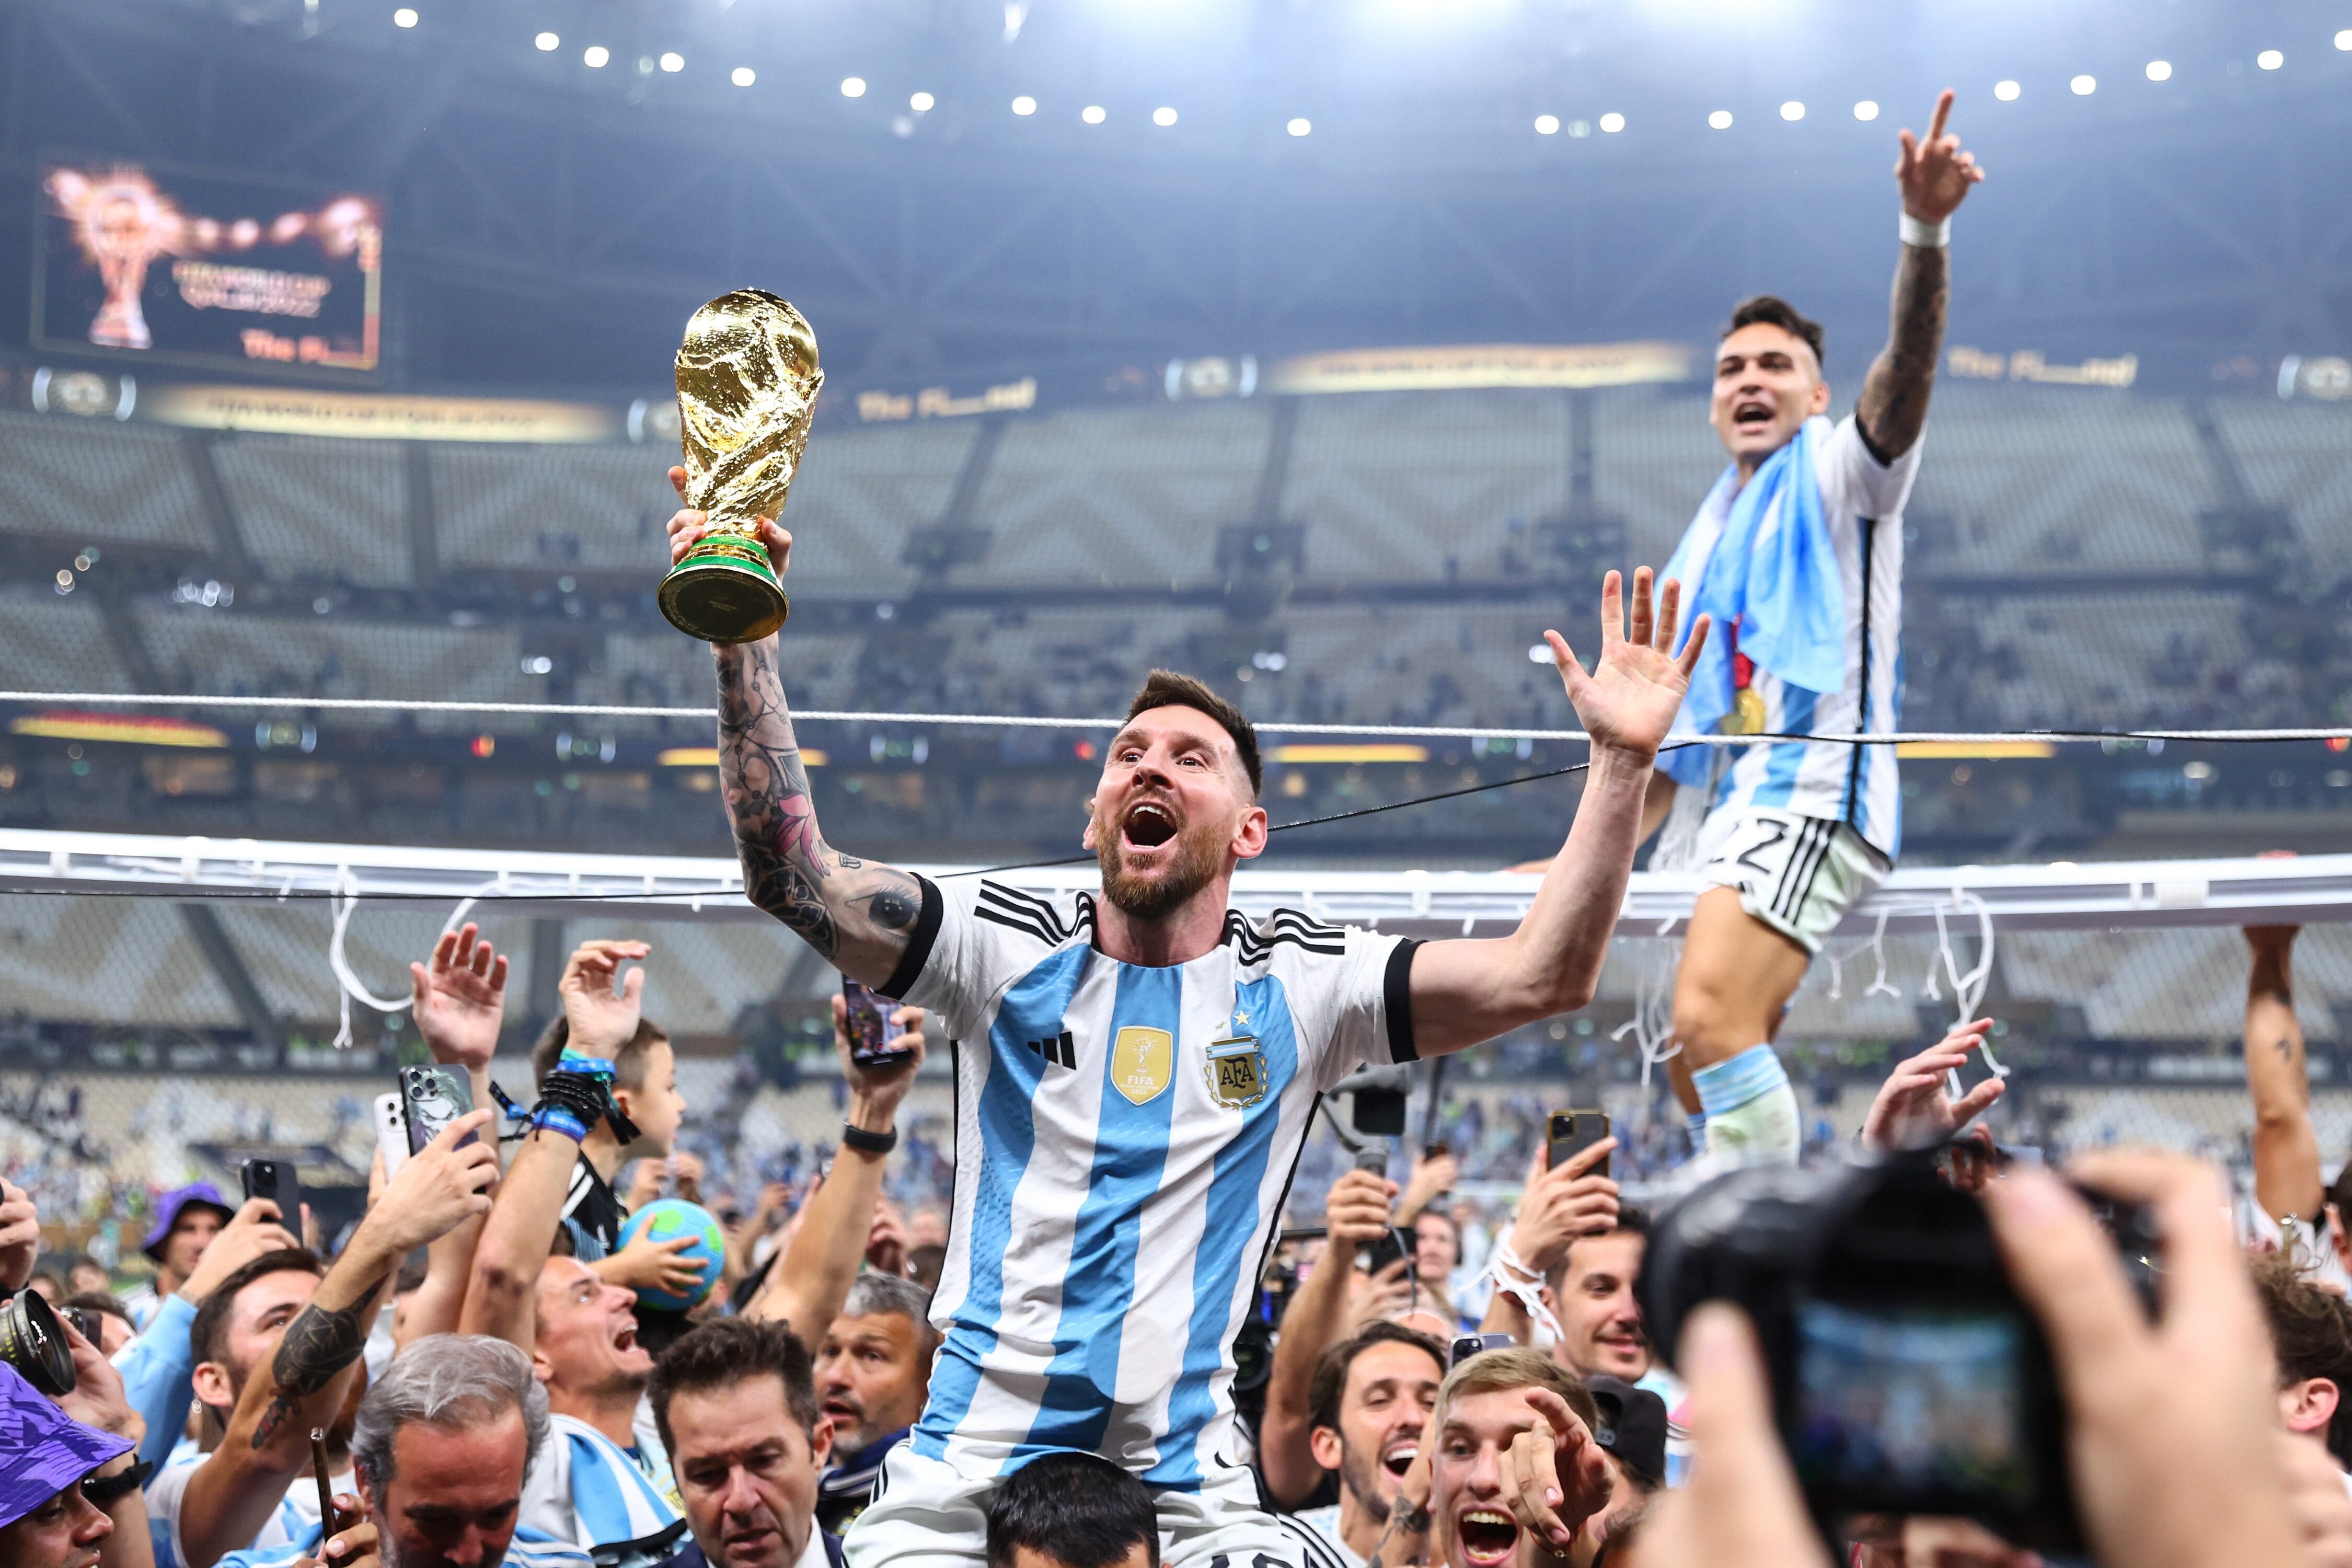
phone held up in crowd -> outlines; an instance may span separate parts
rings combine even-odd
[[[855,979],[844,975],[843,994],[846,1010],[846,1026],[854,1065],[865,1069],[885,1069],[903,1064],[911,1052],[895,1045],[906,1033],[896,1017],[899,1004],[896,999],[882,996]]]

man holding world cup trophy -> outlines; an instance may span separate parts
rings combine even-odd
[[[1060,1450],[1098,1453],[1142,1479],[1155,1497],[1165,1561],[1177,1566],[1307,1562],[1308,1546],[1261,1510],[1234,1429],[1232,1349],[1318,1097],[1357,1067],[1450,1053],[1590,1000],[1628,881],[1647,780],[1706,637],[1703,617],[1677,659],[1679,586],[1635,572],[1630,597],[1614,572],[1602,589],[1600,661],[1588,675],[1557,631],[1546,637],[1593,752],[1570,832],[1517,930],[1500,939],[1415,942],[1280,910],[1255,921],[1228,907],[1233,872],[1267,844],[1256,735],[1246,718],[1197,679],[1151,671],[1107,750],[1081,842],[1101,863],[1102,892],[1048,899],[984,879],[937,882],[836,851],[823,837],[784,695],[792,648],[776,633],[793,537],[775,525],[820,378],[805,323],[779,300],[744,291],[698,313],[678,367],[686,451],[662,604],[676,623],[716,644],[721,780],[750,896],[846,974],[890,997],[941,1012],[960,1049],[952,1241],[931,1314],[942,1339],[924,1412],[845,1543],[848,1567],[980,1568],[992,1488],[1033,1458]],[[887,1150],[891,1136],[848,1125],[845,1145]]]

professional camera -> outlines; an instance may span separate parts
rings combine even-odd
[[[1738,1304],[1754,1321],[1769,1370],[1777,1425],[1817,1524],[1832,1542],[1842,1520],[1870,1512],[1973,1518],[2016,1545],[2050,1553],[2083,1551],[2066,1458],[2065,1415],[2049,1348],[2038,1321],[2010,1286],[1981,1204],[1948,1183],[1939,1151],[1895,1155],[1883,1163],[1806,1171],[1775,1166],[1732,1173],[1700,1186],[1655,1222],[1637,1290],[1654,1343],[1671,1351],[1690,1310],[1712,1299]],[[2151,1300],[2157,1246],[2153,1218],[2146,1211],[2089,1194],[2145,1296]]]
[[[56,1397],[75,1392],[79,1376],[72,1362],[70,1346],[49,1303],[37,1292],[26,1289],[0,1304],[0,1356],[39,1392]]]

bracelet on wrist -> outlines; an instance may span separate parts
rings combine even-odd
[[[897,1147],[898,1132],[894,1126],[887,1131],[876,1132],[863,1129],[845,1121],[842,1130],[841,1142],[844,1147],[876,1155],[887,1155]]]
[[[102,1509],[110,1506],[132,1491],[143,1486],[153,1472],[152,1460],[141,1458],[124,1469],[110,1477],[84,1479],[80,1486],[85,1500]]]
[[[1948,216],[1932,225],[1905,213],[1901,215],[1899,231],[1902,243],[1915,247],[1934,249],[1944,248],[1948,245],[1951,221]]]

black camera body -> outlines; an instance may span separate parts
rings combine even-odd
[[[2020,1546],[2053,1554],[2084,1551],[2066,1454],[2065,1416],[2052,1356],[2038,1321],[2011,1289],[1980,1202],[1948,1184],[1928,1152],[1828,1169],[1755,1168],[1704,1184],[1662,1216],[1653,1231],[1637,1289],[1653,1343],[1673,1348],[1689,1310],[1712,1299],[1738,1304],[1754,1321],[1769,1371],[1777,1425],[1813,1517],[1832,1543],[1841,1521],[1862,1513],[1967,1516]],[[2154,1243],[2147,1215],[2107,1206],[2110,1230]]]

